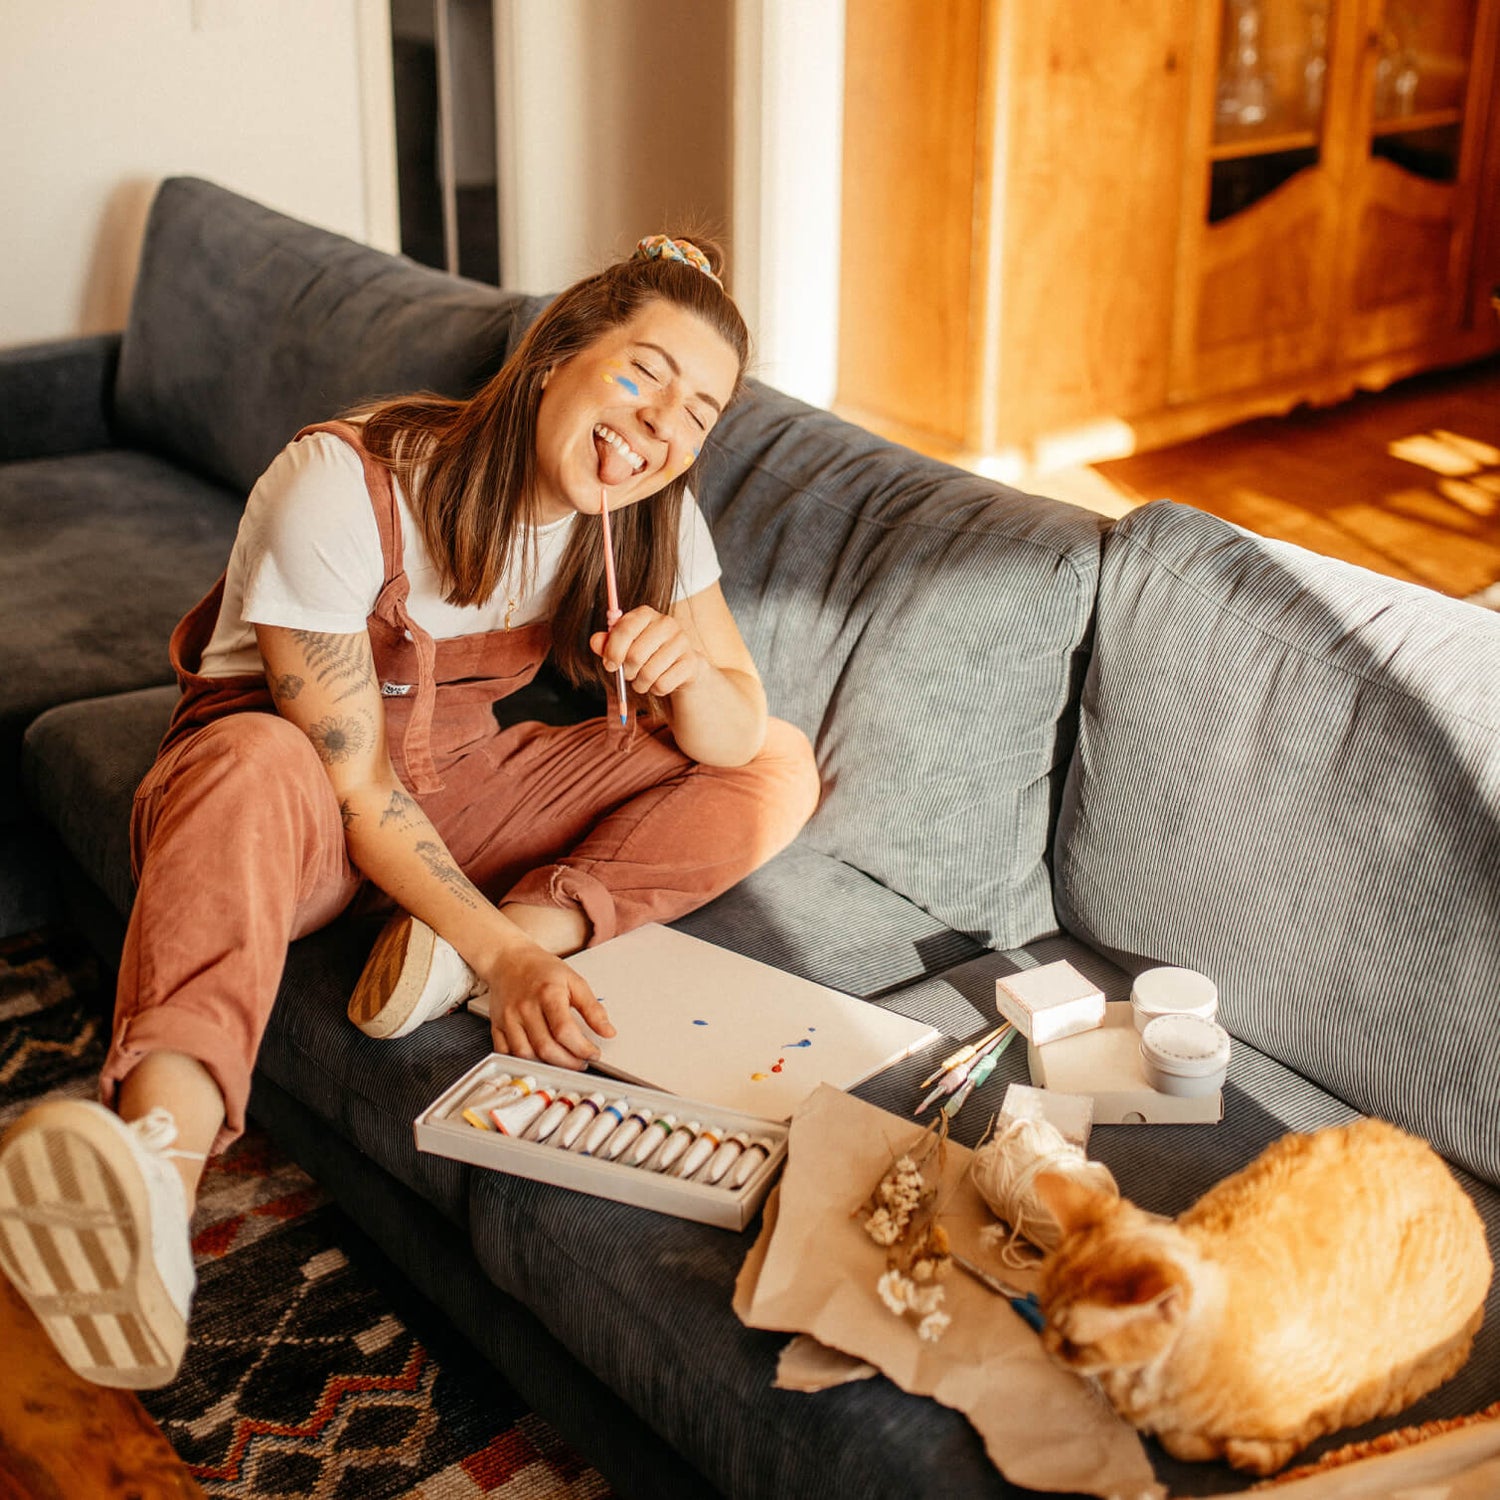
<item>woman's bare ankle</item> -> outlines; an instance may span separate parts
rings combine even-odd
[[[178,1130],[173,1149],[190,1154],[170,1158],[182,1179],[190,1217],[195,1205],[198,1186],[206,1163],[197,1156],[206,1157],[224,1120],[224,1099],[213,1077],[200,1061],[181,1053],[156,1051],[147,1053],[120,1083],[116,1106],[122,1119],[129,1122],[143,1117],[156,1107],[165,1108],[172,1116]]]
[[[565,957],[578,952],[587,946],[591,930],[588,920],[579,909],[571,907],[546,907],[507,902],[501,908],[502,914],[546,950],[559,957]]]

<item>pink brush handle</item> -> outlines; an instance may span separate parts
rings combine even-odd
[[[615,573],[607,496],[601,489],[601,516],[603,536],[607,602],[606,619],[607,630],[621,618]],[[627,722],[627,687],[622,664],[617,670],[618,710],[622,725]]]
[[[607,598],[607,623],[611,626],[620,618],[621,612],[619,605],[607,498],[601,493],[601,516],[603,532],[605,575]]]

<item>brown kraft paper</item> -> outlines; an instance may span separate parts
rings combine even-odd
[[[1111,1500],[1165,1500],[1140,1439],[1096,1389],[1046,1357],[1037,1336],[1005,1301],[950,1264],[943,1276],[950,1327],[935,1344],[919,1340],[914,1323],[891,1313],[880,1300],[875,1285],[886,1267],[886,1252],[864,1233],[858,1211],[893,1160],[921,1140],[923,1129],[824,1084],[792,1116],[787,1167],[737,1281],[733,1307],[747,1326],[803,1334],[857,1361],[868,1361],[908,1393],[926,1395],[965,1414],[979,1433],[989,1456],[1009,1481],[1040,1490],[1081,1492]],[[995,1220],[967,1175],[971,1152],[950,1142],[940,1190],[941,1222],[956,1252],[1024,1288],[1035,1273],[1005,1273],[980,1240],[980,1231]],[[787,1351],[794,1375],[807,1372],[801,1351]]]

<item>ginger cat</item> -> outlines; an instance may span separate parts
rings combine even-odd
[[[1370,1119],[1277,1140],[1246,1168],[1215,1186],[1173,1222],[1054,1173],[1038,1177],[1037,1190],[1062,1225],[1064,1239],[1043,1264],[1039,1298],[1046,1317],[1044,1347],[1066,1367],[1095,1378],[1120,1415],[1185,1461],[1224,1457],[1236,1467],[1269,1475],[1320,1435],[1400,1411],[1462,1367],[1480,1323],[1492,1268],[1482,1223],[1472,1202],[1431,1147],[1383,1121]]]

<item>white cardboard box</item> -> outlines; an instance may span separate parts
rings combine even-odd
[[[1096,985],[1064,959],[996,979],[996,1005],[1002,1017],[1010,1021],[1030,1043],[1044,1045],[1101,1025],[1106,998]]]
[[[742,1230],[756,1212],[786,1160],[788,1130],[785,1124],[589,1073],[580,1073],[492,1053],[468,1071],[418,1116],[413,1126],[419,1150],[724,1228]],[[629,1159],[611,1161],[475,1128],[452,1114],[478,1083],[501,1075],[530,1076],[561,1091],[604,1094],[608,1099],[627,1098],[632,1106],[648,1106],[654,1113],[675,1115],[680,1123],[697,1120],[705,1127],[720,1127],[724,1134],[736,1131],[772,1142],[769,1155],[740,1188],[688,1181],[627,1164]]]
[[[1102,1026],[1037,1047],[1028,1044],[1028,1064],[1033,1085],[1070,1094],[1090,1095],[1094,1102],[1093,1124],[1217,1123],[1223,1116],[1222,1092],[1198,1098],[1176,1097],[1149,1087],[1139,1053],[1140,1033],[1136,1030],[1132,1007],[1128,1002],[1108,1002]]]

